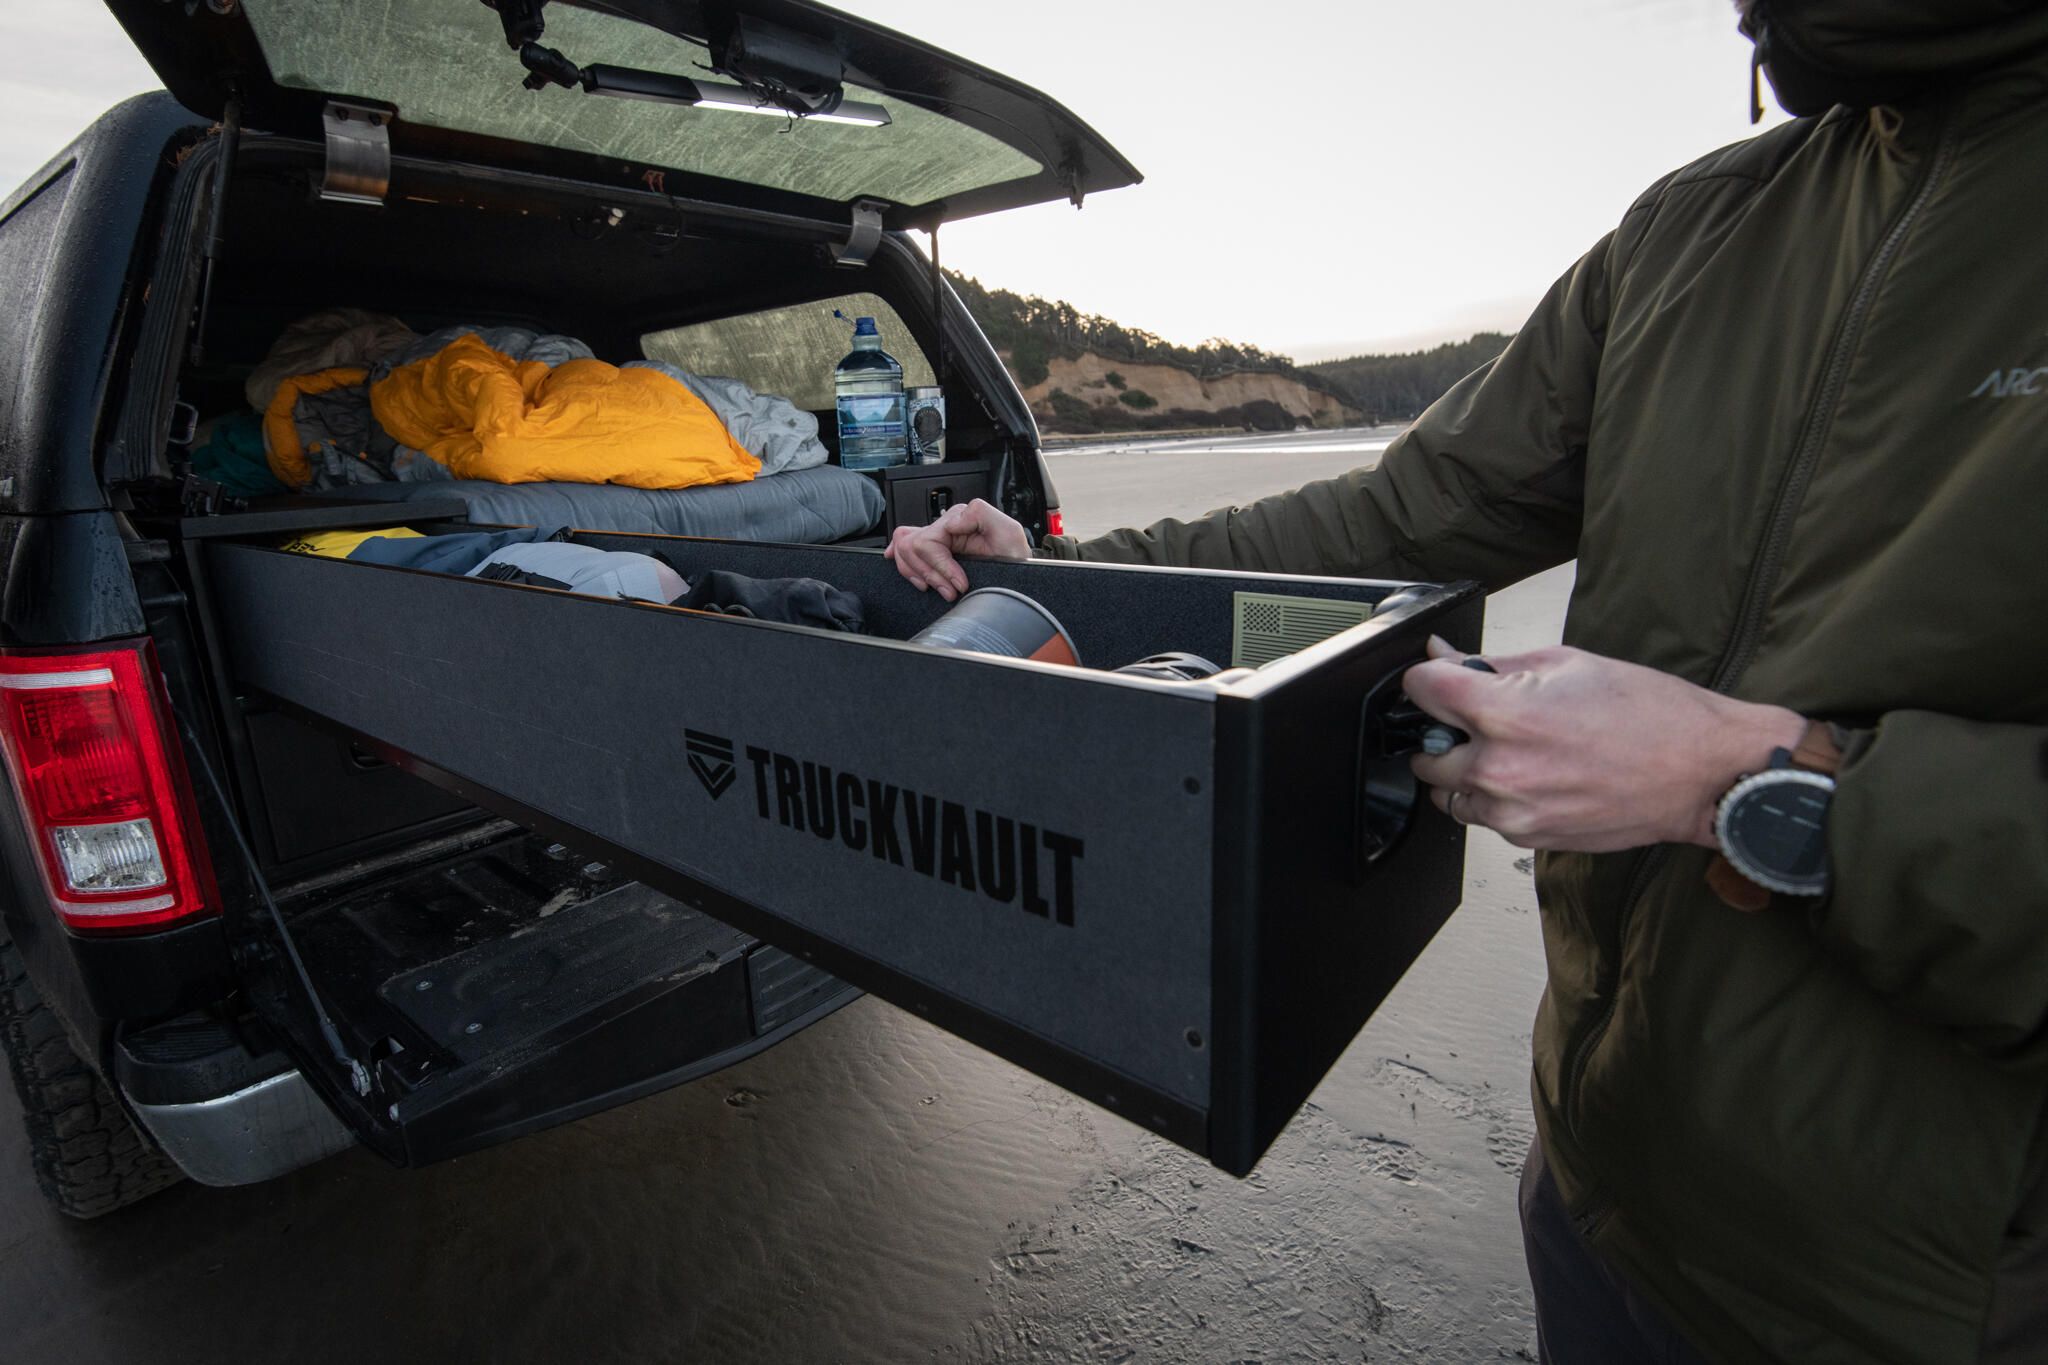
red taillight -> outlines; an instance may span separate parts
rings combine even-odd
[[[68,927],[86,932],[157,927],[211,910],[207,870],[181,754],[171,741],[153,656],[145,640],[81,651],[0,654],[0,743],[55,908]]]
[[[1064,528],[1063,517],[1060,509],[1056,507],[1048,510],[1047,515],[1047,534],[1052,535],[1064,535]]]

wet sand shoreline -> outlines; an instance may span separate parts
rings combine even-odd
[[[110,1219],[71,1225],[36,1194],[12,1093],[0,1094],[0,1316],[12,1358],[122,1361],[444,1359],[456,1361],[847,1360],[1085,1361],[1534,1359],[1533,1329],[1514,1213],[1514,1178],[1529,1137],[1527,1041],[1543,973],[1526,856],[1484,833],[1468,852],[1465,902],[1254,1173],[1242,1182],[881,1002],[865,999],[748,1064],[590,1120],[419,1172],[397,1171],[358,1151],[263,1186],[221,1191],[184,1186]],[[1372,458],[1386,433],[1307,433],[1106,454],[1063,450],[1050,461],[1070,529],[1080,534],[1252,498]],[[1517,650],[1556,639],[1569,569],[1524,583],[1489,604],[1488,648]]]

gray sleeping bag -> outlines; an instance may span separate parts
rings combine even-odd
[[[418,484],[392,482],[358,485],[347,490],[351,499],[401,502],[460,497],[472,523],[502,525],[564,525],[593,530],[821,545],[867,533],[880,523],[886,502],[875,478],[831,464],[749,482],[671,490],[644,490],[625,486],[557,483],[503,484],[471,480]]]

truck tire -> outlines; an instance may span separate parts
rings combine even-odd
[[[42,1000],[11,940],[0,937],[0,1033],[26,1125],[33,1169],[41,1192],[64,1214],[80,1219],[93,1218],[127,1206],[182,1180],[183,1174],[138,1132],[103,1080],[77,1056],[59,1022]]]

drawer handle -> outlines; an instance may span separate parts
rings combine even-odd
[[[1425,713],[1402,691],[1401,680],[1408,666],[1404,664],[1375,683],[1362,698],[1357,762],[1354,873],[1361,877],[1368,866],[1390,853],[1411,825],[1421,786],[1410,769],[1408,758],[1417,753],[1441,753],[1470,740],[1468,734]]]

